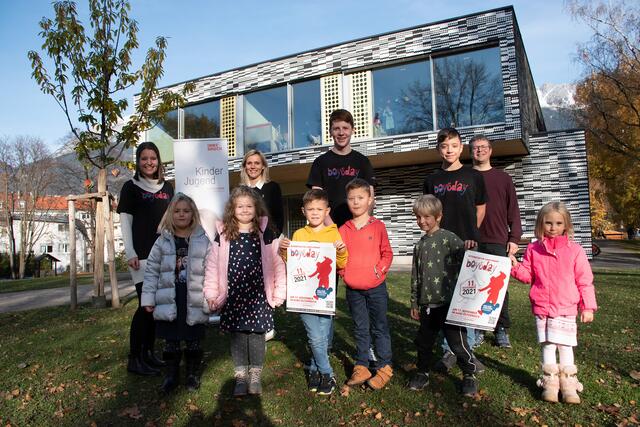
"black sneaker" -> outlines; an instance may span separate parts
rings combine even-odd
[[[435,364],[434,369],[440,372],[446,373],[456,364],[457,358],[454,353],[450,351],[446,351],[440,360]]]
[[[308,390],[312,392],[316,392],[321,382],[321,375],[319,371],[312,371],[309,373],[308,382]]]
[[[417,372],[413,376],[409,382],[408,387],[411,390],[415,391],[419,391],[425,388],[429,383],[429,373]]]
[[[472,361],[473,364],[475,364],[475,369],[476,369],[475,373],[477,374],[481,374],[485,372],[486,368],[486,366],[479,360],[474,355]]]
[[[317,389],[317,395],[331,395],[334,390],[335,390],[336,386],[336,379],[332,375],[326,374],[322,374],[320,383]]]
[[[465,375],[463,379],[462,388],[462,395],[469,397],[475,397],[478,392],[478,382],[474,375]]]

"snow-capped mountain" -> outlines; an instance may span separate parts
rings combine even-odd
[[[573,116],[573,110],[575,107],[575,84],[565,83],[558,84],[550,83],[543,83],[537,90],[538,99],[543,113],[547,130],[558,130],[575,128],[577,125]]]

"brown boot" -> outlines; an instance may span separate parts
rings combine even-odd
[[[578,392],[582,392],[583,386],[578,380],[576,375],[577,373],[577,369],[575,365],[569,365],[561,367],[560,378],[560,390],[562,394],[562,399],[564,403],[579,404],[581,401]]]
[[[558,373],[559,373],[558,365],[554,364],[545,364],[542,366],[543,370],[543,376],[537,380],[537,385],[543,389],[542,394],[542,400],[549,402],[558,403],[559,381]]]
[[[356,365],[350,378],[347,382],[347,385],[351,386],[355,386],[360,385],[364,383],[373,376],[372,375],[368,368],[362,365]]]
[[[382,389],[390,380],[393,375],[393,370],[390,364],[378,369],[375,376],[367,381],[367,383],[372,389],[377,390]]]

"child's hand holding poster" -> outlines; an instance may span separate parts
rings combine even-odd
[[[509,258],[472,251],[466,251],[448,312],[446,323],[479,329],[493,331],[497,323],[508,286],[511,267],[511,263]]]
[[[287,311],[331,315],[335,314],[336,253],[334,245],[330,243],[307,242],[291,241],[290,245],[287,250],[287,296],[286,305]]]

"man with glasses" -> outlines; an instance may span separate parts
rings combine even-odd
[[[518,250],[518,246],[522,233],[522,228],[519,208],[513,180],[506,172],[491,166],[492,144],[484,135],[476,135],[469,142],[474,168],[480,172],[484,180],[488,198],[484,219],[480,227],[480,242],[477,250],[484,253],[502,256],[514,255]],[[502,348],[511,348],[508,332],[510,325],[510,319],[508,309],[508,292],[507,290],[499,319],[494,332],[495,344]],[[476,337],[476,343],[481,340]],[[476,331],[477,335],[482,331]]]

